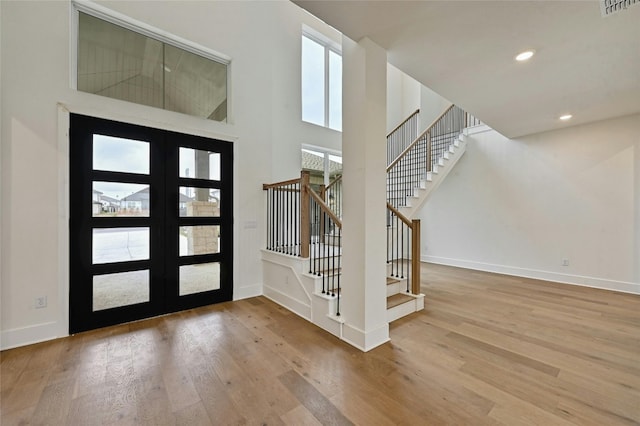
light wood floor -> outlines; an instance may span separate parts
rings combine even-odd
[[[262,297],[226,303],[136,323],[80,334],[73,337],[1,352],[1,426],[22,424],[79,425],[107,424],[192,425],[224,424],[275,425],[359,424],[464,425],[625,425],[640,424],[640,297],[432,265],[423,265],[423,288],[427,309],[391,324],[391,342],[364,354]]]

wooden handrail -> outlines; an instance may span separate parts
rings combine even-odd
[[[278,187],[264,188],[263,190],[273,189],[274,191],[279,192],[283,192],[298,193],[302,191],[299,189],[283,187],[276,186]]]
[[[401,221],[407,225],[407,226],[412,227],[412,221],[407,218],[394,207],[388,202],[387,203],[387,208],[395,214]]]
[[[342,180],[342,174],[335,179],[330,184],[326,186],[325,191],[329,190],[332,186],[336,185],[337,183],[338,182]]]
[[[420,110],[418,107],[412,114],[411,114],[401,123],[397,126],[391,131],[387,134],[387,138],[388,137],[397,130],[401,127],[412,118],[421,111]]]
[[[289,185],[297,183],[299,183],[301,179],[299,178],[294,178],[296,179],[292,179],[285,181],[269,184],[263,184],[263,190],[265,190],[276,187]]]
[[[342,224],[340,219],[335,215],[322,199],[309,185],[305,185],[305,189],[310,195],[318,204],[323,211],[334,221],[339,228],[342,228]]]
[[[394,161],[390,163],[386,170],[388,172],[416,145],[421,138],[427,134],[437,123],[440,120],[456,105],[451,104],[439,117],[435,119],[429,127],[421,134],[406,148],[398,155]]]

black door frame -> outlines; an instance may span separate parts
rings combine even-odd
[[[69,139],[69,196],[70,210],[69,233],[69,275],[70,279],[69,308],[69,333],[74,333],[230,300],[233,294],[233,144],[229,142],[71,113]],[[107,181],[146,184],[150,187],[150,217],[93,217],[91,208],[93,181]],[[93,170],[92,141],[95,134],[150,142],[150,171],[149,175]],[[92,309],[93,275],[149,269],[149,302],[96,311]],[[94,228],[109,228],[146,227],[150,228],[149,259],[111,263],[93,264],[92,251],[92,233]],[[220,217],[182,217],[178,216],[179,186],[191,186],[219,189],[221,194]],[[220,225],[220,253],[186,256],[178,256],[178,229],[184,225]],[[178,154],[180,146],[220,153],[220,181],[178,177]],[[220,285],[219,289],[182,296],[178,295],[179,266],[206,262],[220,262]]]

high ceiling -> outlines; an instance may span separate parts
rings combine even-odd
[[[464,108],[507,137],[515,137],[640,112],[640,3],[603,19],[598,1],[335,1],[293,0],[299,5],[355,41],[367,37],[387,50],[390,63],[441,95]],[[535,57],[520,64],[513,59],[520,51],[535,49]],[[569,122],[560,122],[557,117],[568,112],[574,116]]]

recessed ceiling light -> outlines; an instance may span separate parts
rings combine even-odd
[[[531,50],[527,50],[529,51],[525,51],[518,54],[515,58],[518,61],[525,61],[529,59],[534,55],[535,51]]]
[[[572,115],[570,114],[566,114],[559,117],[559,119],[563,121],[566,121],[572,118]]]

